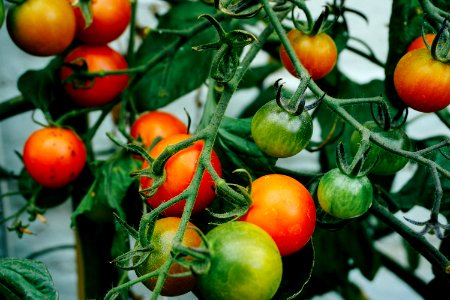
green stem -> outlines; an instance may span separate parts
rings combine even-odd
[[[392,228],[399,234],[415,249],[426,259],[442,274],[449,278],[450,276],[450,261],[422,236],[417,234],[417,233],[399,220],[386,208],[379,203],[375,198],[370,211],[378,218]]]
[[[16,115],[26,112],[35,108],[33,104],[29,101],[25,99],[22,95],[20,95],[4,101],[0,103],[0,120],[3,120]]]
[[[131,6],[131,17],[129,31],[129,35],[127,53],[126,58],[127,56],[127,61],[129,65],[134,65],[135,55],[135,50],[134,52],[135,45],[135,41],[136,21],[138,1],[139,0],[130,0]]]

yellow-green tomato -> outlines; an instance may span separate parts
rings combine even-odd
[[[372,184],[366,176],[356,177],[349,176],[343,173],[337,168],[335,168],[327,172],[320,180],[317,193],[318,201],[322,209],[329,214],[335,217],[343,219],[355,218],[362,215],[368,211],[372,203],[373,197],[373,191]]]
[[[197,276],[197,284],[204,299],[211,300],[269,300],[274,296],[281,283],[282,273],[282,261],[277,246],[269,234],[256,225],[246,222],[236,221],[219,225],[207,233],[206,237],[211,255],[211,264],[208,273]]]
[[[311,117],[307,111],[303,111],[300,115],[293,114],[280,107],[274,99],[264,105],[257,111],[253,117],[251,125],[251,134],[257,146],[265,153],[271,156],[281,158],[289,157],[295,155],[305,148],[310,142],[313,131],[313,125]]]

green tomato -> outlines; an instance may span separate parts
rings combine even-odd
[[[197,275],[197,282],[200,291],[205,299],[224,300],[267,300],[272,298],[280,285],[282,276],[282,260],[277,247],[271,236],[258,226],[248,222],[236,221],[219,225],[206,234],[206,238],[208,242],[211,255],[211,265],[209,271],[205,274]]]
[[[327,172],[320,180],[317,193],[318,201],[322,209],[329,214],[335,217],[343,219],[355,218],[364,214],[371,206],[373,198],[373,191],[372,184],[366,176],[358,177],[352,177],[342,173],[337,167]]]
[[[251,129],[251,133],[256,144],[263,152],[271,156],[281,158],[293,156],[305,148],[310,142],[313,131],[313,125],[312,120],[308,112],[304,111],[299,115],[295,115],[288,112],[284,109],[278,106],[276,100],[272,100],[261,107],[255,114],[252,120]]]
[[[378,156],[378,160],[370,171],[370,173],[378,175],[392,175],[399,171],[410,161],[406,158],[390,152],[372,143],[365,164],[367,166],[373,164]],[[369,129],[385,143],[397,148],[405,150],[412,150],[412,142],[403,130],[399,128],[385,131],[381,128],[373,121],[369,121],[364,124],[365,127]],[[350,149],[353,156],[357,153],[361,140],[361,135],[358,131],[354,131],[351,137],[350,144]]]

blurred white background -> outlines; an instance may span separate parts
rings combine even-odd
[[[30,228],[35,234],[18,240],[14,233],[0,233],[0,240],[6,237],[6,249],[0,250],[0,256],[24,257],[48,247],[75,244],[73,232],[70,228],[70,202],[46,212],[47,224],[35,221]],[[369,19],[369,23],[354,15],[348,15],[350,35],[361,39],[371,46],[375,54],[383,62],[387,56],[388,27],[391,1],[385,0],[374,1],[366,0],[347,0],[347,6],[363,12]],[[0,30],[0,102],[18,95],[16,84],[17,78],[28,69],[38,69],[44,67],[50,59],[35,57],[24,53],[11,42],[5,26]],[[12,170],[18,170],[22,165],[14,151],[21,152],[24,143],[29,134],[40,127],[31,121],[31,113],[27,112],[0,122],[0,164]],[[77,284],[75,254],[73,248],[69,248],[38,257],[48,266],[61,300],[77,299]],[[422,298],[387,270],[381,269],[374,281],[369,282],[357,271],[351,272],[351,279],[365,291],[369,299],[420,299]],[[338,67],[353,80],[361,82],[384,78],[383,70],[369,62],[345,50],[339,57]],[[412,137],[416,138],[432,134],[447,133],[434,116],[430,114],[417,119],[407,133]],[[389,236],[377,244],[382,251],[402,263],[406,262],[405,254],[400,246],[401,240],[395,236]],[[161,1],[141,0],[139,4],[138,25],[155,26],[155,20],[151,14],[151,8],[161,9],[165,5]],[[280,160],[279,164],[293,168],[314,170],[318,166],[314,164],[316,154],[302,153],[292,158]],[[163,109],[173,112],[184,118],[183,108],[194,109],[194,92]],[[105,134],[113,126],[109,118],[98,132],[96,149],[100,150],[109,147],[110,143]],[[20,198],[11,197],[3,200],[4,215],[9,215],[24,203]],[[239,92],[233,99],[226,114],[234,116],[245,103],[246,96]],[[429,262],[422,260],[417,275],[426,280],[431,279],[431,270]],[[412,171],[412,166],[407,166],[396,179],[395,188],[401,187]],[[285,71],[281,71],[272,78],[267,79],[269,83],[281,77],[288,81],[288,85],[295,84],[293,77]],[[325,1],[308,1],[314,15],[317,17]],[[121,38],[110,45],[122,52],[126,49],[126,33]],[[423,221],[427,216],[427,211],[418,209],[411,212],[407,215]],[[314,299],[316,300],[341,299],[337,294],[331,293]],[[135,291],[148,299],[148,291],[141,286],[136,286]],[[3,194],[16,188],[2,184],[0,190]],[[432,236],[427,236],[433,244],[438,245],[438,241]],[[191,294],[178,299],[192,299]],[[411,119],[418,115],[411,111]],[[197,114],[193,113],[194,123]]]

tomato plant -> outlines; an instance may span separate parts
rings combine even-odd
[[[103,105],[112,101],[124,90],[128,83],[128,74],[115,74],[96,78],[86,81],[78,81],[64,84],[64,89],[73,101],[79,105],[85,107],[93,107]],[[85,45],[81,45],[69,53],[65,58],[65,62],[81,65],[85,62],[87,67],[87,71],[92,72],[115,71],[127,69],[128,65],[125,59],[120,53],[105,45],[101,46]],[[61,80],[64,80],[74,73],[72,69],[66,65],[61,68]]]
[[[86,162],[86,150],[83,142],[76,133],[69,129],[52,127],[48,127],[36,131],[31,134],[24,145],[23,152],[23,161],[26,169],[33,179],[43,186],[50,188],[57,188],[65,186],[77,178],[81,172]]]
[[[280,158],[293,156],[301,151],[309,144],[313,131],[313,125],[312,120],[309,114],[306,110],[299,115],[293,114],[280,107],[274,99],[267,103],[258,110],[253,117],[252,121],[251,130],[252,136],[255,142],[262,151],[272,156]]]
[[[166,178],[163,184],[160,186],[155,194],[147,199],[150,206],[154,208],[158,207],[161,203],[166,202],[186,189],[191,182],[193,178],[203,146],[203,141],[198,141],[191,146],[177,153],[167,160],[165,167]],[[204,171],[192,213],[197,214],[201,212],[212,203],[215,197],[214,187],[214,183],[209,173]],[[168,137],[162,140],[151,149],[150,154],[153,158],[157,158],[167,147],[182,141],[190,137],[190,134],[177,134]],[[163,213],[167,216],[181,216],[186,202],[183,200],[166,209]],[[211,155],[211,163],[218,174],[221,175],[221,165],[218,157],[214,151]],[[152,179],[144,176],[140,180],[140,185],[142,189],[146,189],[152,185]],[[144,161],[142,168],[148,167],[148,162]]]
[[[103,45],[115,40],[122,35],[129,23],[131,18],[131,7],[130,0],[96,0],[91,2],[92,23],[86,27],[86,23],[79,7],[74,7],[77,27],[76,37],[85,43],[99,45]]]
[[[337,48],[332,38],[328,34],[323,32],[316,35],[307,35],[296,29],[293,29],[288,32],[287,37],[294,50],[297,57],[313,79],[315,80],[320,79],[327,75],[334,67],[337,61]],[[281,45],[279,51],[281,61],[285,68],[294,76],[298,77],[293,64],[288,55],[284,46],[285,45]]]
[[[145,260],[135,271],[137,276],[141,276],[156,270],[162,266],[170,256],[174,238],[180,224],[180,219],[176,217],[166,217],[156,221],[151,241],[151,251],[149,255]],[[192,290],[195,285],[195,279],[194,275],[179,277],[177,275],[188,272],[188,269],[175,262],[170,268],[168,274],[171,274],[165,281],[160,295],[167,296],[176,296],[184,294]],[[181,245],[188,247],[199,247],[202,241],[198,233],[193,228],[188,228],[184,233]],[[144,282],[147,288],[153,290],[156,284],[156,278],[151,278]],[[195,227],[195,225],[189,222],[188,227]],[[137,241],[135,248],[140,245]]]
[[[251,186],[251,194],[252,204],[247,214],[242,217],[241,220],[256,224],[265,230],[273,238],[277,245],[282,256],[286,256],[295,252],[302,248],[310,239],[314,231],[316,222],[316,211],[314,202],[308,190],[298,181],[288,176],[279,174],[269,174],[256,179]]]
[[[211,252],[211,265],[207,273],[197,276],[197,281],[201,294],[207,299],[272,299],[280,284],[282,275],[282,264],[281,257],[275,243],[267,233],[257,226],[253,224],[245,222],[230,222],[217,226],[206,234],[206,238],[208,242],[208,247]]]
[[[4,21],[5,15],[5,10],[3,1],[1,1],[0,4],[0,29],[2,26]]]
[[[74,14],[70,5],[67,0],[27,0],[20,4],[15,5],[8,10],[7,19],[7,27],[10,37],[19,48],[30,54],[38,56],[51,56],[61,53],[68,48],[74,38],[76,30],[76,23]]]
[[[175,134],[180,134],[187,133],[188,130],[186,125],[176,116],[170,113],[161,111],[150,111],[142,114],[134,121],[130,128],[130,132],[131,136],[137,139],[140,138],[143,144],[146,148],[150,147],[154,141],[158,137],[162,139]]]
[[[376,164],[371,168],[370,173],[381,175],[392,175],[404,168],[409,160],[406,158],[390,152],[376,145],[372,144],[366,159],[366,166],[370,166],[374,163]],[[389,130],[385,130],[379,126],[375,121],[369,121],[364,124],[365,127],[370,129],[386,143],[395,144],[398,149],[407,150],[412,150],[413,145],[406,133],[400,128],[394,128]],[[356,154],[361,143],[361,135],[356,129],[351,136],[350,147],[352,155]]]
[[[422,112],[434,112],[446,108],[450,103],[450,90],[448,87],[450,83],[450,67],[448,64],[435,60],[428,49],[419,50],[406,53],[400,60],[395,68],[394,77],[395,88],[398,94],[405,104],[415,110]]]
[[[343,173],[337,168],[335,168],[327,172],[320,180],[317,193],[318,201],[322,209],[334,217],[345,219],[358,217],[366,213],[372,204],[373,194],[372,184],[366,176],[356,177],[358,176],[353,177]]]

